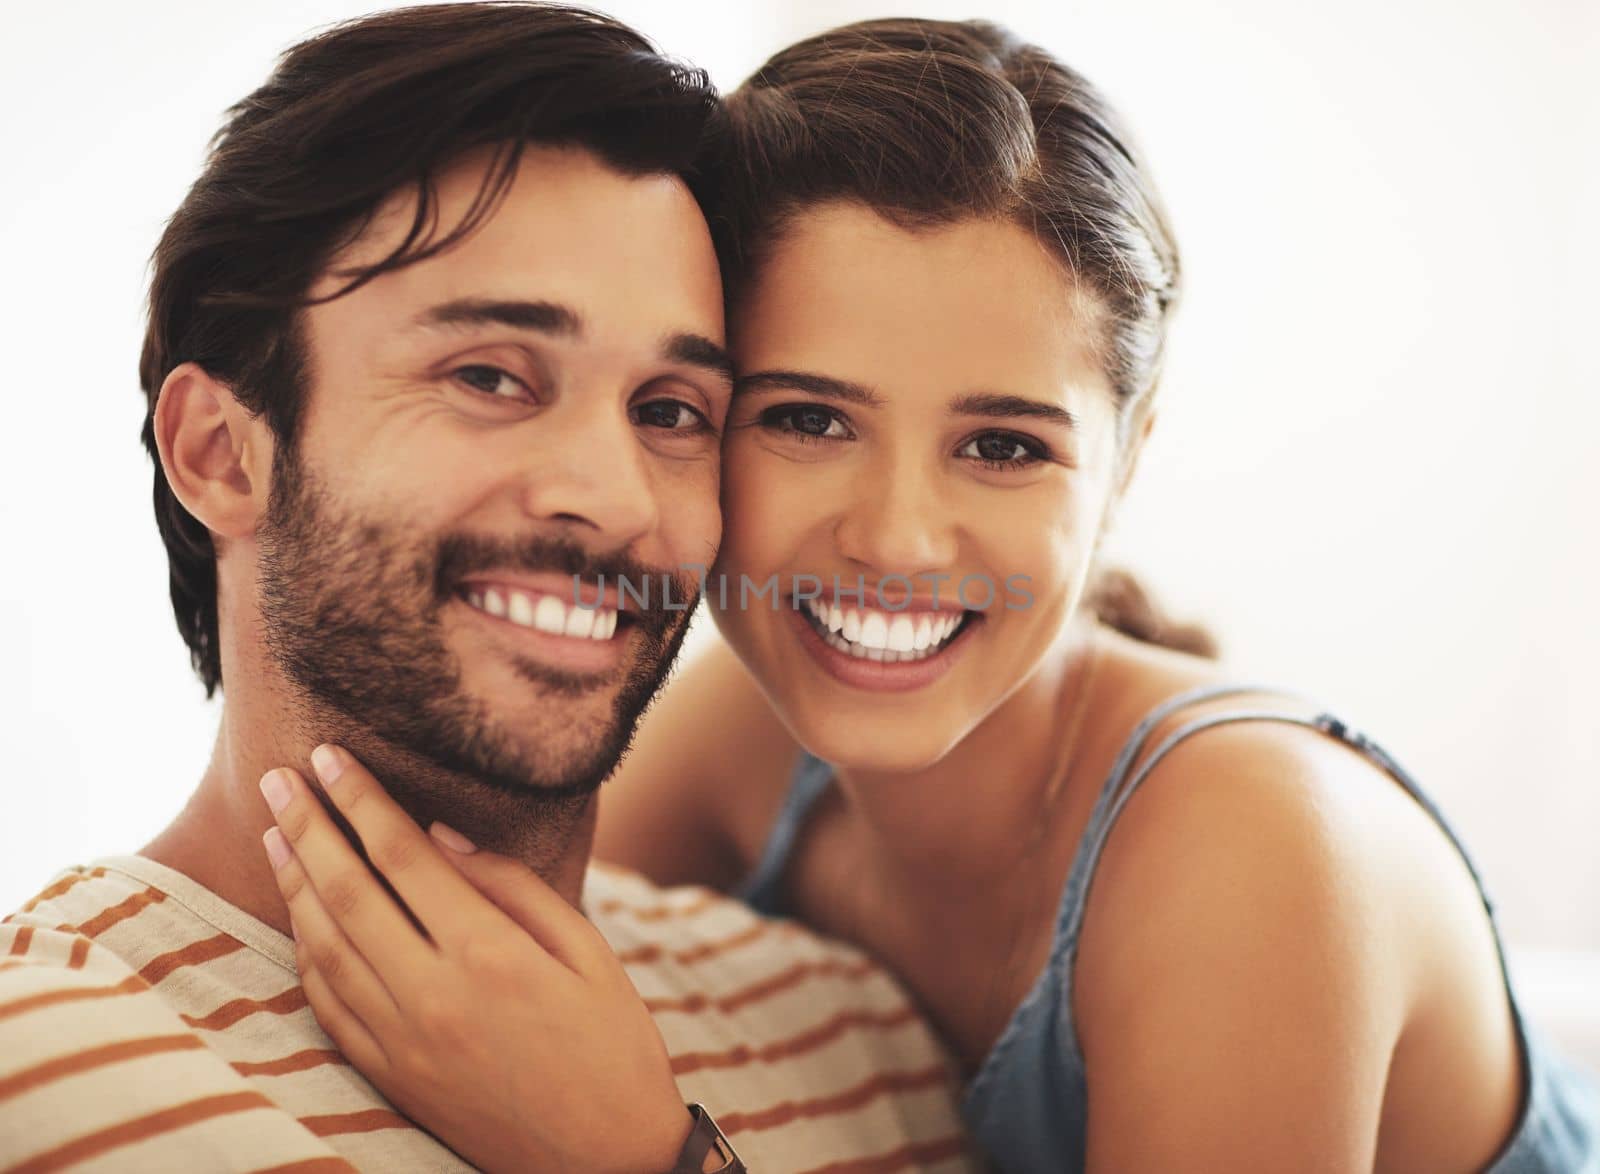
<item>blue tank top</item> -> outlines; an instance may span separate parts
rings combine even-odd
[[[1090,883],[1112,826],[1128,800],[1161,759],[1186,738],[1207,728],[1242,721],[1286,722],[1315,729],[1351,745],[1400,782],[1439,825],[1466,862],[1489,916],[1524,1065],[1523,1104],[1515,1129],[1486,1174],[1600,1174],[1600,1099],[1593,1078],[1564,1061],[1523,1017],[1512,989],[1491,900],[1456,834],[1415,780],[1375,743],[1326,712],[1312,719],[1257,708],[1210,714],[1178,726],[1133,770],[1133,766],[1158,723],[1188,706],[1217,697],[1280,691],[1247,686],[1208,686],[1177,695],[1152,710],[1132,733],[1111,769],[1081,837],[1058,908],[1054,938],[1048,962],[965,1090],[961,1111],[976,1140],[1007,1174],[1060,1174],[1084,1169],[1087,1117],[1086,1073],[1072,1016],[1073,966]],[[783,917],[782,880],[788,861],[809,812],[831,782],[832,767],[809,754],[801,754],[784,803],[758,864],[739,894],[759,912]]]

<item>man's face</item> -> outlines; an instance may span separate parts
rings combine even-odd
[[[311,702],[345,728],[321,731],[394,766],[453,772],[508,789],[583,794],[609,774],[678,648],[690,611],[662,607],[662,575],[675,578],[674,604],[692,602],[692,564],[709,564],[719,541],[718,444],[728,402],[719,275],[703,217],[684,185],[672,177],[625,178],[582,149],[530,148],[496,214],[460,245],[304,312],[305,404],[297,444],[277,458],[272,498],[260,536],[260,593],[265,639],[274,658]],[[331,274],[382,258],[404,238],[416,205],[411,197],[395,199],[330,267]],[[446,229],[461,220],[478,189],[487,157],[472,155],[438,179],[439,223]],[[602,573],[607,586],[597,611],[574,606],[574,574],[593,590]],[[652,586],[648,608],[618,594],[616,576]],[[331,293],[343,283],[328,275],[311,292]]]

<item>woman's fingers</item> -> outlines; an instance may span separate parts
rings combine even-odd
[[[518,860],[478,849],[460,833],[438,821],[429,826],[429,834],[447,849],[442,855],[477,889],[568,968],[583,974],[594,974],[600,966],[616,967],[616,959],[601,934],[572,906],[530,868]]]
[[[288,908],[295,935],[297,960],[301,965],[302,981],[308,970],[315,970],[320,985],[331,989],[338,999],[336,1011],[364,1022],[378,1032],[393,1024],[399,1013],[391,992],[329,915],[282,830],[270,827],[262,838],[276,881]]]
[[[304,947],[297,946],[296,954],[302,987],[312,1009],[324,1031],[347,1059],[372,1081],[380,1081],[390,1066],[387,1056],[377,1039],[343,1001],[324,975],[319,971]]]
[[[312,752],[312,765],[330,799],[355,830],[372,865],[394,889],[433,940],[442,947],[457,945],[468,936],[507,928],[500,913],[480,898],[445,861],[435,844],[354,756],[339,746],[323,745]]]
[[[329,918],[380,973],[402,977],[421,968],[431,957],[432,949],[361,858],[298,773],[283,767],[268,773],[261,781],[261,790],[291,848],[297,875],[303,873]],[[440,860],[440,870],[451,872]]]

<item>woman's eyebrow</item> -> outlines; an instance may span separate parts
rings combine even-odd
[[[950,415],[970,415],[1001,418],[1033,418],[1062,425],[1076,431],[1078,422],[1071,412],[1055,404],[1014,395],[990,393],[976,393],[958,397],[950,402],[947,409]]]
[[[817,374],[785,370],[771,370],[752,373],[738,377],[735,382],[734,396],[765,390],[791,390],[874,408],[882,406],[883,401],[874,391],[863,385]]]

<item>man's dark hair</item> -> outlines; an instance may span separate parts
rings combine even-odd
[[[140,379],[148,403],[142,439],[154,462],[154,512],[169,557],[171,597],[177,622],[209,697],[221,685],[215,553],[210,533],[175,498],[160,463],[152,420],[162,382],[177,365],[192,361],[229,387],[239,402],[269,423],[281,462],[294,449],[305,381],[304,356],[295,326],[310,289],[333,255],[360,234],[387,196],[413,189],[418,201],[408,235],[390,254],[369,266],[342,272],[338,297],[373,278],[444,251],[472,232],[494,211],[513,179],[525,143],[583,146],[625,175],[677,174],[703,197],[696,165],[716,110],[716,94],[705,72],[661,56],[644,37],[609,17],[577,8],[537,3],[462,3],[390,11],[332,27],[284,52],[268,81],[232,108],[211,144],[205,168],[168,224],[155,251]],[[441,233],[433,179],[460,152],[492,144],[495,158],[463,222]]]

